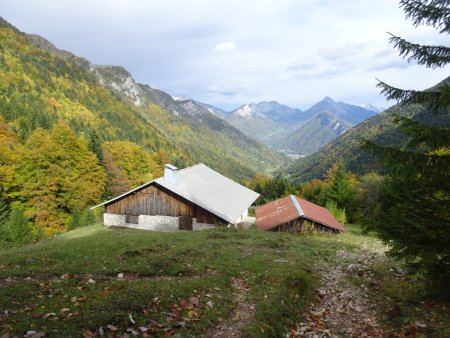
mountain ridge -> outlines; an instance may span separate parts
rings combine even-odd
[[[402,115],[424,124],[438,126],[450,129],[450,118],[449,113],[444,111],[434,114],[417,104],[404,105],[400,104],[396,104],[380,113],[354,126],[313,154],[297,160],[291,163],[285,168],[279,171],[279,174],[284,176],[295,182],[306,182],[312,179],[324,179],[327,171],[334,163],[341,163],[345,165],[348,170],[359,176],[363,175],[372,171],[383,174],[386,170],[373,154],[361,148],[360,139],[363,138],[383,146],[401,148],[407,138],[394,126],[392,118],[396,114]],[[450,85],[450,77],[448,77],[428,90],[431,90],[443,84]]]
[[[228,114],[225,119],[248,136],[261,141],[273,148],[288,154],[307,155],[313,153],[357,123],[362,121],[376,114],[375,110],[366,109],[362,107],[341,102],[337,102],[326,95],[323,99],[304,111],[286,106],[274,101],[265,101],[242,105]]]
[[[80,134],[85,127],[94,132],[97,128],[91,124],[103,127],[95,132],[104,140],[115,139],[127,139],[140,144],[152,153],[162,147],[168,150],[171,157],[178,159],[186,154],[190,164],[197,162],[203,162],[228,176],[241,179],[251,177],[257,171],[269,171],[275,169],[276,164],[286,160],[282,155],[251,139],[200,105],[179,104],[167,93],[136,82],[128,71],[121,66],[97,65],[91,64],[88,60],[57,48],[53,43],[37,35],[23,33],[2,19],[0,25],[2,39],[9,39],[5,46],[7,55],[16,55],[6,60],[13,66],[15,62],[28,71],[19,73],[13,76],[29,77],[34,81],[26,85],[31,89],[21,95],[26,97],[13,104],[20,106],[27,102],[40,101],[43,110],[47,111],[50,123],[60,118],[65,119]],[[14,116],[1,110],[7,121],[19,129],[19,120],[14,120]],[[5,84],[16,89],[16,84],[10,82]],[[113,104],[119,104],[121,108],[112,108]],[[14,69],[10,67],[5,70],[10,73]],[[29,128],[30,132],[35,128],[32,124]],[[99,85],[109,92],[101,91]],[[39,85],[37,91],[32,87]],[[65,87],[60,87],[63,82]]]

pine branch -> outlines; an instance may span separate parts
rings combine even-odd
[[[393,120],[395,124],[399,126],[400,130],[406,135],[410,137],[408,144],[408,146],[413,147],[420,145],[422,145],[428,150],[435,150],[446,147],[450,144],[450,128],[444,128],[426,125],[422,124],[411,119],[407,117],[397,114],[393,114]]]
[[[436,175],[447,181],[449,178],[449,172],[443,172],[442,168],[450,168],[450,154],[440,154],[432,153],[407,151],[395,148],[382,146],[361,137],[359,141],[362,147],[381,158],[386,165],[390,168],[393,173],[409,171],[419,174],[426,174],[422,177],[432,177]]]
[[[429,108],[433,112],[437,112],[443,109],[449,109],[450,103],[450,99],[449,95],[450,91],[450,86],[446,84],[441,85],[438,90],[430,91],[403,90],[389,85],[378,79],[379,83],[378,82],[377,87],[382,89],[381,92],[388,100],[395,100],[403,105],[410,104],[419,104]]]
[[[404,58],[408,57],[407,60],[408,63],[414,60],[418,62],[418,64],[423,65],[429,68],[433,68],[443,67],[450,62],[450,48],[443,46],[430,46],[411,43],[399,37],[389,33],[391,35],[390,42],[394,44],[394,48],[397,48],[399,51],[401,56]]]
[[[440,29],[440,33],[450,33],[450,0],[431,0],[430,2],[422,0],[401,0],[400,5],[406,13],[406,18],[412,19],[413,23],[416,27],[419,25],[428,25]]]

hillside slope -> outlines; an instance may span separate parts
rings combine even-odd
[[[322,179],[333,163],[341,163],[345,164],[348,170],[358,175],[362,175],[371,171],[383,173],[383,168],[374,155],[361,148],[359,140],[361,138],[367,139],[381,145],[393,147],[401,147],[405,140],[404,135],[394,127],[392,119],[394,113],[409,117],[421,123],[443,127],[450,128],[450,116],[449,111],[443,111],[438,114],[433,114],[417,105],[413,105],[405,106],[397,104],[377,115],[355,126],[315,153],[292,163],[286,168],[279,173],[285,175],[295,182],[304,182],[316,178]],[[450,83],[450,77],[440,83]]]
[[[0,335],[10,332],[15,336],[32,329],[46,333],[45,337],[79,337],[87,331],[98,333],[101,327],[106,336],[130,333],[130,328],[140,333],[143,326],[151,336],[177,335],[192,337],[209,336],[208,332],[233,319],[243,303],[248,304],[241,311],[246,310],[246,325],[239,325],[235,337],[283,336],[300,317],[312,297],[311,268],[317,261],[330,260],[336,251],[370,239],[345,234],[322,239],[312,236],[295,236],[285,233],[262,232],[255,229],[233,231],[220,227],[205,231],[164,233],[132,229],[114,230],[95,225],[72,231],[57,237],[28,246],[0,251],[0,307],[9,310],[9,315],[1,317]],[[351,237],[353,243],[346,244],[341,241]]]
[[[225,117],[227,121],[250,137],[261,141],[273,148],[289,154],[307,155],[313,153],[346,131],[352,126],[378,113],[373,107],[363,107],[335,101],[328,97],[326,97],[308,109],[303,111],[282,105],[275,101],[246,104],[234,110]]]
[[[141,84],[137,84],[128,72],[121,67],[92,65],[86,60],[66,51],[61,51],[42,37],[25,35],[4,21],[0,20],[0,40],[3,46],[1,75],[3,89],[0,100],[0,114],[12,125],[24,141],[35,128],[42,127],[48,129],[56,121],[63,118],[75,131],[90,134],[97,133],[102,141],[111,140],[130,140],[153,152],[163,149],[167,152],[171,160],[182,159],[186,163],[203,162],[226,175],[236,178],[250,177],[256,171],[269,171],[274,169],[276,164],[284,160],[283,156],[248,138],[239,131],[211,113],[204,107],[199,105],[193,108],[185,103],[176,101],[168,94]]]
[[[181,168],[200,162],[237,181],[253,177],[256,172],[269,172],[285,160],[284,156],[249,138],[202,106],[189,102],[176,102],[169,94],[136,83],[128,72],[121,67],[95,66],[83,59],[59,50],[43,38],[37,39],[43,49],[32,43],[28,37],[4,21],[0,21],[0,204],[30,220],[32,236],[45,237],[74,228],[91,206],[118,195],[161,175],[165,163],[169,162]]]
[[[274,148],[279,149],[287,153],[291,153],[303,155],[308,155],[324,146],[342,134],[352,126],[348,123],[339,119],[330,113],[326,112],[322,112],[317,114],[304,123],[292,133],[275,142]]]
[[[294,109],[274,101],[268,102],[263,102],[247,104],[240,107],[229,113],[225,118],[225,120],[249,136],[270,145],[279,137],[288,131],[296,124],[305,120],[308,116],[304,115],[302,111],[298,109]]]
[[[295,130],[284,133],[280,138],[274,142],[273,148],[282,150],[288,153],[293,153],[303,155],[308,155],[314,153],[337,137],[341,135],[355,124],[363,121],[370,117],[378,113],[372,109],[367,109],[363,107],[335,101],[327,96],[325,98],[306,110],[304,114],[309,117],[306,121],[297,126]]]
[[[331,114],[336,118],[340,119],[352,125],[359,123],[375,115],[376,111],[353,105],[341,102],[337,102],[329,97],[325,97],[325,98],[314,105],[305,111],[304,113],[309,116],[313,116],[319,113],[327,112]]]

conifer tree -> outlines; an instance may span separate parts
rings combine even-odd
[[[97,220],[95,215],[93,211],[89,208],[85,208],[85,209],[82,213],[80,219],[80,226],[85,227],[83,226],[88,226],[93,225],[97,223]]]
[[[11,240],[14,244],[21,245],[31,243],[34,239],[34,234],[33,227],[25,213],[24,209],[19,207],[13,207],[10,213],[9,219],[6,224]]]
[[[450,80],[448,78],[430,90],[405,90],[394,87],[380,81],[378,85],[388,99],[394,99],[403,105],[419,105],[430,117],[440,120],[439,124],[426,124],[398,115],[394,115],[394,122],[407,138],[408,142],[404,148],[387,148],[364,140],[365,146],[379,156],[389,170],[389,175],[382,190],[380,201],[367,225],[367,229],[376,231],[385,242],[391,245],[391,254],[409,262],[411,266],[425,270],[431,276],[444,280],[450,276],[450,191],[450,103]],[[450,0],[401,0],[400,5],[415,26],[426,25],[433,27],[443,34],[450,34]],[[430,46],[409,42],[400,37],[392,35],[390,41],[403,57],[409,62],[413,61],[432,69],[443,67],[450,62],[450,48],[446,46]]]
[[[9,217],[9,207],[2,193],[3,189],[0,185],[0,247],[5,246],[3,245],[9,242],[10,242],[10,238],[8,229],[6,225],[7,221]]]

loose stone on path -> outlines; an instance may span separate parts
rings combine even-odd
[[[303,320],[296,325],[285,337],[309,337],[313,338],[332,337],[382,337],[382,331],[367,295],[367,291],[364,285],[358,286],[349,280],[348,276],[361,276],[369,282],[372,277],[370,269],[377,262],[384,257],[383,253],[364,250],[349,251],[341,250],[336,253],[336,262],[332,263],[323,262],[316,265],[314,269],[315,274],[319,276],[321,287],[316,290],[316,295],[312,305],[308,308]]]

